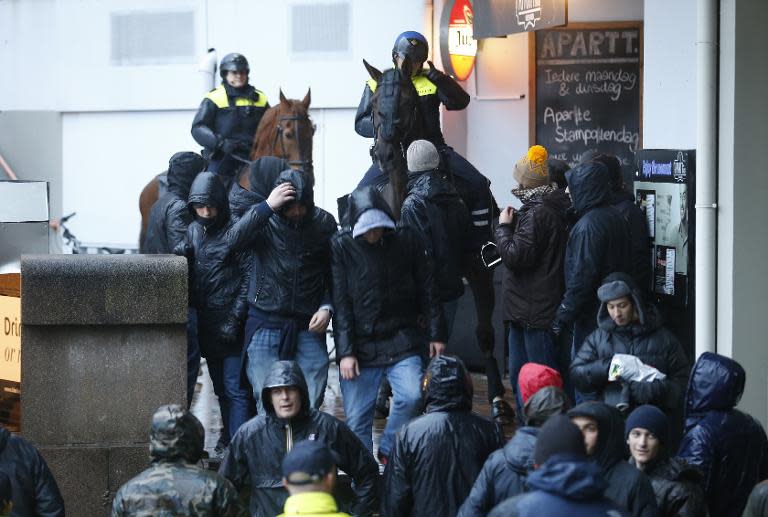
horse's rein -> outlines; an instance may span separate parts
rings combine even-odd
[[[296,126],[298,127],[298,122],[303,121],[309,122],[310,118],[309,115],[293,115],[289,116],[282,116],[278,118],[275,135],[272,146],[272,153],[276,155],[275,151],[279,137],[281,152],[284,159],[287,158],[287,154],[283,134],[284,130],[282,123],[286,121],[293,121],[297,122]],[[313,166],[313,162],[311,158],[309,159],[304,159],[287,161],[290,166],[298,166],[302,168],[302,170],[311,169]],[[300,157],[305,156],[301,148],[301,138],[299,138],[299,132],[296,130],[296,137],[297,145]]]

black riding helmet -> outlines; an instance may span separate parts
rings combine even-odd
[[[247,75],[249,72],[249,65],[247,59],[242,54],[236,53],[231,53],[224,56],[220,64],[220,75],[222,79],[226,79],[227,72],[232,71],[245,71]]]
[[[402,58],[409,57],[413,63],[423,63],[427,60],[429,48],[427,40],[421,33],[414,31],[407,31],[402,33],[397,37],[392,50],[392,58],[395,63],[398,56]]]

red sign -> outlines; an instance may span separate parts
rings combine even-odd
[[[471,73],[475,63],[477,48],[477,42],[473,37],[473,20],[474,14],[472,6],[469,0],[455,0],[455,2],[448,2],[445,6],[441,23],[441,49],[444,67],[448,68],[448,72],[458,80],[466,80]]]

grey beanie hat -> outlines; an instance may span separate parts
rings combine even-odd
[[[604,303],[624,297],[632,297],[632,292],[631,287],[625,282],[621,280],[616,280],[605,283],[598,288],[597,295],[600,301]]]
[[[357,221],[354,226],[352,234],[354,239],[372,229],[381,228],[395,229],[395,222],[382,210],[372,208],[365,211],[359,216]]]
[[[407,154],[407,167],[410,172],[420,172],[438,169],[440,162],[440,156],[434,144],[427,140],[416,140],[408,147]]]

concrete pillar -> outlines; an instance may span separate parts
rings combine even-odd
[[[70,515],[107,515],[115,492],[120,485],[149,465],[148,434],[152,414],[161,404],[186,402],[186,364],[187,268],[184,258],[168,256],[114,255],[26,255],[21,261],[22,295],[22,435],[38,446],[56,477]]]

